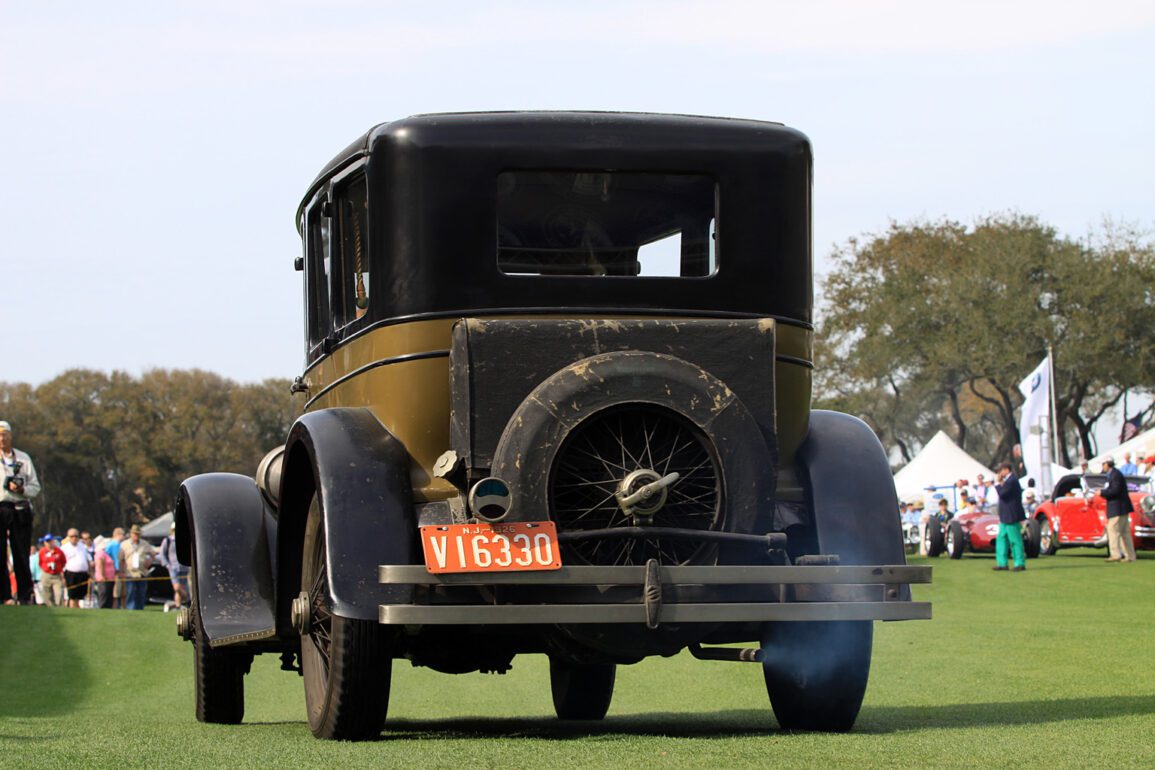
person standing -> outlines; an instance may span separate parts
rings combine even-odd
[[[999,500],[995,486],[989,479],[985,479],[983,474],[978,474],[976,483],[974,487],[974,492],[972,496],[976,501],[981,510],[985,511],[989,511],[991,507],[996,506]]]
[[[1155,457],[1149,452],[1147,448],[1143,447],[1138,450],[1137,457],[1140,475],[1150,475],[1155,469]]]
[[[1131,452],[1124,452],[1123,457],[1123,463],[1119,470],[1124,477],[1139,475],[1139,470],[1137,465],[1132,460]]]
[[[996,563],[993,570],[1008,570],[1008,548],[1013,559],[1012,571],[1022,571],[1026,569],[1025,549],[1022,537],[1021,523],[1026,517],[1022,501],[1022,487],[1012,472],[1011,463],[1003,462],[997,468],[998,484],[995,486],[998,498],[999,529],[996,541]]]
[[[64,580],[67,587],[68,599],[68,607],[73,608],[80,608],[82,599],[87,595],[91,568],[91,563],[87,548],[80,540],[80,532],[74,528],[70,528],[67,533],[65,542],[60,546],[66,557]]]
[[[169,572],[174,595],[172,600],[165,603],[164,611],[179,610],[188,600],[188,576],[190,568],[180,563],[177,554],[175,535],[175,523],[170,526],[169,534],[161,542],[159,559]]]
[[[41,592],[45,606],[60,606],[64,604],[65,592],[65,583],[63,575],[67,559],[64,553],[56,544],[55,540],[51,534],[47,534],[42,538],[43,546],[39,553],[38,558],[41,569]]]
[[[953,501],[955,511],[961,511],[970,495],[969,489],[969,485],[965,478],[957,480],[954,486],[954,492],[955,498]]]
[[[12,568],[16,583],[16,593],[13,597],[8,572],[7,559],[0,558],[0,604],[32,604],[31,574],[27,560],[22,556],[30,550],[33,512],[31,500],[39,494],[41,487],[32,461],[28,454],[13,447],[12,428],[8,421],[0,421],[0,455],[2,478],[0,485],[0,542],[10,545],[11,552],[14,556]]]
[[[126,608],[130,610],[143,610],[147,602],[147,575],[156,553],[155,547],[141,538],[141,527],[135,524],[130,527],[129,537],[120,544],[120,560],[124,576]]]
[[[116,576],[113,585],[111,604],[112,608],[124,608],[124,574],[120,558],[120,549],[125,537],[123,528],[117,527],[113,531],[112,536],[106,545],[106,551],[113,559]]]
[[[1130,524],[1130,514],[1134,511],[1127,485],[1123,473],[1116,469],[1113,457],[1107,456],[1103,462],[1102,470],[1107,476],[1106,486],[1100,491],[1106,502],[1107,530],[1109,553],[1108,562],[1134,562],[1136,558]]]
[[[112,608],[113,592],[117,576],[114,560],[105,549],[105,538],[98,536],[95,541],[95,547],[93,567],[93,583],[96,607],[101,609]]]
[[[948,501],[944,498],[940,498],[937,503],[937,516],[944,526],[947,524],[954,515],[950,509]]]
[[[39,550],[35,544],[30,547],[29,565],[33,586],[34,600],[36,605],[40,605],[44,604],[41,591],[41,581],[42,573],[39,563]]]

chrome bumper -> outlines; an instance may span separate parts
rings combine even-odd
[[[1155,527],[1145,526],[1136,526],[1134,529],[1134,536],[1138,538],[1155,538]]]
[[[466,587],[632,586],[641,589],[633,603],[584,603],[578,604],[502,603],[496,592],[486,591],[491,603],[444,603],[429,590],[421,592],[421,603],[380,605],[379,622],[394,625],[637,623],[653,628],[663,623],[930,619],[931,603],[906,600],[902,588],[912,583],[931,583],[930,566],[659,566],[655,562],[645,566],[577,566],[538,572],[431,574],[421,565],[380,565],[379,582],[392,585],[413,585],[431,588]],[[768,600],[748,602],[682,602],[663,600],[663,590],[682,586],[764,586],[770,588]]]

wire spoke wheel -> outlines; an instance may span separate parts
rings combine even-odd
[[[596,413],[575,428],[562,445],[555,460],[550,488],[552,515],[561,531],[602,529],[624,526],[647,526],[705,530],[721,528],[722,490],[719,466],[713,446],[697,427],[672,410],[641,404],[627,404]],[[567,561],[600,565],[644,564],[651,557],[670,565],[689,563],[704,546],[698,541],[655,537],[638,539],[599,539],[567,542],[562,546]],[[620,498],[649,482],[677,473],[677,480],[666,486],[647,507],[626,511]]]
[[[381,626],[374,621],[350,619],[333,614],[324,521],[316,494],[309,510],[302,557],[301,587],[306,599],[309,615],[301,641],[301,660],[310,729],[317,737],[342,740],[370,740],[379,736],[384,726],[390,690],[391,668],[390,649]]]
[[[310,656],[313,665],[309,667],[308,676],[315,677],[321,682],[328,678],[332,633],[332,615],[329,608],[329,596],[328,573],[325,558],[325,545],[323,528],[321,527],[314,540],[314,546],[305,553],[306,564],[302,582],[309,586],[307,593],[310,613],[309,633],[303,641],[303,654]]]

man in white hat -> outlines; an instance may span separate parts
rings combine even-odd
[[[0,543],[9,544],[14,557],[12,569],[16,579],[16,596],[12,597],[7,560],[0,557],[0,604],[32,604],[33,589],[29,564],[25,554],[29,553],[31,542],[32,511],[31,500],[40,493],[40,485],[34,466],[28,454],[13,447],[11,425],[6,421],[0,420],[0,480]]]

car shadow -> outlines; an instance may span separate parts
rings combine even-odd
[[[504,739],[515,737],[567,740],[587,738],[591,736],[647,735],[709,739],[719,739],[760,735],[777,728],[768,704],[766,710],[732,710],[706,713],[664,712],[632,716],[611,716],[597,722],[561,720],[551,717],[523,718],[494,718],[470,717],[439,720],[389,720],[381,740],[434,739]]]
[[[940,729],[1045,724],[1087,719],[1099,719],[1155,713],[1155,694],[1143,695],[1065,698],[1039,700],[990,702],[975,703],[863,708],[855,732],[884,733],[899,732],[914,729]]]
[[[717,712],[666,712],[633,716],[610,716],[599,722],[562,721],[549,718],[491,718],[471,717],[440,720],[390,719],[381,740],[434,739],[501,739],[516,737],[569,740],[592,736],[649,735],[703,739],[718,739],[763,735],[769,732],[781,733],[768,706],[764,709],[729,710]],[[946,729],[1041,724],[1155,713],[1155,694],[1118,697],[1094,697],[936,705],[865,707],[853,732],[863,734],[886,734],[925,729]]]

